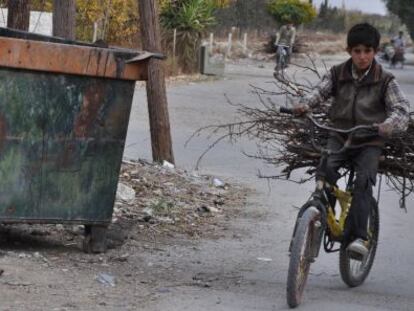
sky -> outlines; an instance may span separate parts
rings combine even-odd
[[[387,13],[385,3],[381,0],[344,0],[345,1],[345,5],[347,9],[355,9],[359,10],[363,12],[370,13],[385,15]],[[330,6],[336,6],[341,7],[342,5],[343,0],[329,0],[328,3],[329,1]],[[318,8],[319,8],[320,4],[325,0],[313,0],[314,5]]]

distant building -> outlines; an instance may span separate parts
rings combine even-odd
[[[31,11],[30,16],[30,22],[29,31],[32,32],[45,35],[52,35],[52,13],[47,12]],[[8,10],[3,8],[0,11],[0,27],[7,27],[7,20]]]

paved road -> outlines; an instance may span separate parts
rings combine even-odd
[[[212,241],[203,241],[195,247],[172,246],[167,264],[175,268],[174,276],[178,281],[172,285],[166,281],[164,285],[171,289],[141,309],[144,310],[286,310],[285,293],[286,272],[288,263],[287,249],[296,213],[294,206],[300,206],[308,197],[313,187],[311,183],[307,185],[298,185],[286,182],[276,181],[269,184],[256,178],[257,170],[271,170],[261,163],[243,156],[240,151],[254,151],[254,142],[243,140],[239,144],[221,143],[202,162],[201,171],[244,183],[257,190],[257,194],[251,196],[245,211],[241,217],[233,221],[230,228],[234,233],[233,237]],[[321,254],[316,263],[312,265],[305,298],[301,310],[414,310],[414,252],[411,227],[414,222],[414,205],[411,198],[408,203],[408,215],[398,208],[398,197],[383,186],[380,205],[381,213],[381,225],[380,242],[374,267],[366,283],[359,288],[349,289],[342,282],[339,275],[337,254]],[[253,105],[259,101],[249,91],[249,84],[271,87],[272,65],[267,63],[261,68],[254,64],[228,66],[225,80],[170,87],[168,93],[175,156],[177,165],[192,170],[198,157],[208,144],[205,136],[194,139],[188,147],[184,148],[184,142],[198,127],[230,121],[235,115],[233,107],[226,104],[224,93],[234,102]],[[137,89],[129,128],[125,155],[134,158],[150,158],[150,142],[144,89]],[[403,70],[393,70],[410,100],[414,104],[414,68],[408,66]],[[186,286],[196,276],[210,282],[210,288]],[[264,261],[257,258],[268,258],[272,261]]]

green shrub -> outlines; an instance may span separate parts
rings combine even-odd
[[[299,0],[270,0],[268,3],[268,9],[271,15],[275,18],[277,22],[282,23],[280,24],[292,23],[297,25],[311,22],[315,18],[317,14],[315,9],[311,4],[307,2],[303,2]]]
[[[201,40],[207,29],[215,23],[214,14],[215,5],[214,1],[198,0],[184,0],[180,1],[173,1],[162,6],[160,17],[160,21],[163,28],[163,42],[165,47],[172,52],[173,38],[173,32],[175,28],[177,32],[176,45],[176,54],[178,65],[184,73],[189,73],[196,72],[198,68],[198,51],[200,46]]]

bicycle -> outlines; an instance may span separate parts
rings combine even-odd
[[[289,47],[288,45],[278,44],[276,46],[276,65],[275,70],[278,71],[282,70],[286,68],[288,64],[288,53]]]
[[[402,70],[404,67],[404,63],[405,59],[404,54],[404,48],[400,47],[401,48],[395,48],[393,56],[390,59],[390,68],[396,68],[398,62],[399,63]]]
[[[311,264],[318,256],[322,241],[326,252],[330,253],[339,251],[339,263],[341,279],[350,287],[355,287],[361,285],[368,275],[373,264],[377,247],[379,230],[379,214],[377,201],[373,200],[368,221],[368,254],[363,258],[356,258],[354,254],[350,254],[347,250],[343,238],[345,223],[351,205],[354,176],[354,172],[351,167],[348,176],[345,191],[323,180],[317,180],[315,189],[309,200],[299,210],[291,242],[289,248],[290,257],[287,282],[287,304],[292,308],[298,306],[301,302]],[[351,148],[359,148],[367,144],[350,145],[351,141],[357,131],[363,130],[369,131],[371,136],[378,133],[378,127],[361,125],[347,130],[342,130],[319,124],[311,115],[307,113],[306,117],[319,129],[331,131],[348,135],[348,139],[340,150],[330,150],[316,145],[312,129],[312,147],[320,152],[322,166],[326,161],[327,157],[331,154],[339,154]],[[335,206],[331,206],[327,193],[333,194],[340,207],[339,218],[335,214]],[[291,109],[281,107],[279,112],[293,114]],[[336,243],[340,244],[339,248],[334,248]]]

